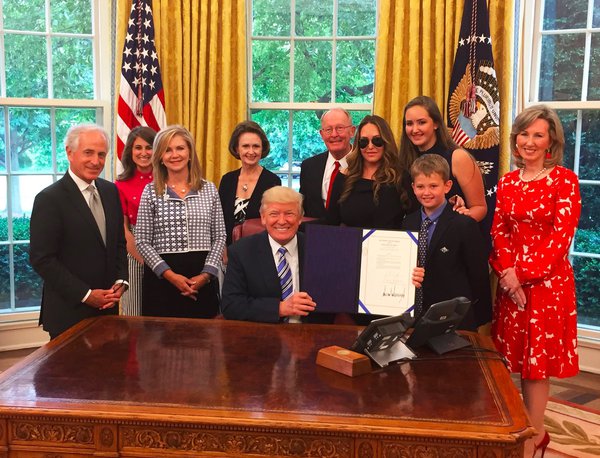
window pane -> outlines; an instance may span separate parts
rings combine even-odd
[[[283,186],[290,186],[290,181],[291,175],[286,173],[277,173],[279,174],[275,174],[280,178],[282,185]]]
[[[53,32],[65,33],[75,33],[92,34],[92,29],[91,20],[92,16],[91,9],[91,0],[52,0],[51,5],[51,24]]]
[[[5,29],[23,30],[32,31],[45,31],[45,0],[4,0],[2,5],[3,9],[4,25]]]
[[[581,179],[590,180],[600,180],[600,149],[600,131],[597,126],[600,126],[600,111],[586,111],[582,111],[582,123],[581,146],[580,154],[579,175]],[[600,206],[599,211],[598,215],[600,215]]]
[[[50,128],[50,110],[40,108],[36,109],[26,108],[9,108],[10,145],[11,163],[11,167],[12,171],[52,171],[52,152]]]
[[[588,100],[600,100],[600,34],[596,33],[592,35],[591,40],[590,63],[588,87]]]
[[[290,18],[291,20],[290,3],[288,0],[253,0],[253,36],[290,36]]]
[[[0,275],[0,310],[6,309],[10,309],[10,276],[9,274],[10,270],[9,245],[0,245],[0,271],[4,273],[3,275]]]
[[[341,103],[371,103],[373,96],[374,68],[373,63],[375,60],[375,41],[341,41],[337,43],[336,64],[336,102]]]
[[[46,37],[6,34],[4,38],[5,40],[6,93],[7,97],[27,97],[48,98],[48,93],[46,47]]]
[[[557,30],[577,28],[586,28],[587,18],[588,0],[546,0],[544,3],[544,13],[543,26],[544,30]]]
[[[600,226],[598,223],[598,215],[600,215],[600,185],[580,184],[580,190],[582,201],[582,209],[578,227],[575,237],[575,251],[589,253],[600,254]]]
[[[600,259],[581,257],[574,257],[573,261],[576,283],[577,305],[578,323],[595,326],[600,326],[600,297],[598,290],[597,278],[600,271]]]
[[[369,111],[350,111],[353,123],[354,126],[358,126],[364,117],[371,114],[371,112]]]
[[[295,41],[294,74],[294,102],[327,102],[331,101],[332,60],[332,43],[328,41]]]
[[[7,206],[8,202],[7,195],[7,176],[0,176],[0,196],[3,196],[0,199],[0,241],[8,241],[8,221]],[[4,272],[4,270],[0,270],[0,272]]]
[[[333,10],[333,0],[296,0],[296,35],[301,36],[332,36]]]
[[[60,98],[71,99],[75,98],[84,99],[94,99],[93,58],[92,39],[59,38],[54,38],[52,42],[53,74],[54,98]]]
[[[600,0],[596,0],[594,1],[593,14],[593,21],[592,25],[595,29],[596,28],[600,27]]]
[[[64,146],[64,139],[69,128],[74,125],[86,123],[95,123],[97,122],[95,109],[71,109],[55,109],[56,137],[56,158],[57,166],[56,171],[63,174],[68,168],[68,162]]]
[[[376,0],[338,0],[338,36],[374,36],[376,33]]]
[[[29,240],[30,236],[29,225],[34,198],[39,192],[51,184],[53,180],[51,175],[26,175],[22,176],[13,176],[11,179],[11,204],[13,231],[13,240]]]
[[[299,173],[295,173],[291,175],[292,181],[291,188],[299,192],[300,186],[300,175]]]
[[[271,146],[269,155],[261,161],[262,165],[269,170],[274,171],[289,171],[288,157],[289,119],[289,111],[285,110],[256,110],[251,113],[252,120],[260,124],[266,134]]]
[[[17,244],[13,246],[14,256],[15,293],[15,308],[35,307],[39,307],[41,302],[42,284],[42,280],[32,268],[29,262],[29,244]]]
[[[278,102],[289,101],[289,84],[290,74],[289,65],[290,59],[289,55],[290,49],[290,45],[289,41],[254,41],[252,45],[252,100],[255,102]]]
[[[562,110],[561,111],[557,111],[563,127],[565,139],[565,144],[563,162],[564,166],[572,170],[574,169],[574,157],[576,142],[577,116],[578,111]]]
[[[292,141],[293,149],[293,163],[299,172],[301,162],[305,159],[326,150],[325,146],[319,132],[321,126],[320,121],[323,112],[311,110],[309,111],[298,111],[293,113],[293,137]]]
[[[0,109],[0,172],[6,172],[6,153],[5,132],[5,113],[4,109]]]
[[[539,100],[544,101],[551,101],[580,100],[584,60],[585,34],[566,34],[564,35],[547,35],[542,37],[542,48],[540,70],[540,79]]]

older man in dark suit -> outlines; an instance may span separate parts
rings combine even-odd
[[[319,218],[324,215],[327,207],[333,181],[339,170],[348,167],[345,157],[351,150],[350,141],[356,132],[350,115],[346,110],[339,108],[334,108],[323,115],[321,119],[321,127],[320,134],[328,150],[303,161],[301,165],[300,184],[300,192],[304,197],[304,211],[306,216]]]
[[[267,231],[243,238],[228,248],[228,264],[222,292],[222,305],[224,317],[231,319],[276,323],[282,321],[290,322],[313,321],[309,315],[315,310],[316,304],[306,292],[302,292],[300,285],[304,246],[303,234],[297,232],[302,218],[302,196],[290,188],[279,186],[268,189],[263,195],[260,210],[262,222]]]
[[[40,318],[40,323],[53,339],[73,325],[86,318],[104,314],[117,314],[118,310],[117,304],[121,295],[128,286],[127,282],[128,276],[122,211],[116,187],[111,183],[98,177],[103,170],[108,148],[108,135],[99,125],[81,125],[70,128],[65,140],[66,153],[70,164],[67,173],[58,181],[40,192],[35,198],[30,225],[30,263],[44,281]]]

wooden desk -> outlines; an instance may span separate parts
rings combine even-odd
[[[38,350],[0,376],[0,456],[37,458],[114,457],[225,456],[361,457],[522,457],[522,442],[533,433],[518,394],[503,364],[491,353],[464,351],[396,366],[352,379],[315,364],[317,350],[330,345],[350,346],[360,328],[348,326],[310,325],[273,325],[213,320],[189,320],[128,317],[105,317],[85,321]],[[469,334],[474,345],[490,347],[489,339]]]

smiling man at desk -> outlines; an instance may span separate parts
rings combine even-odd
[[[316,317],[310,314],[315,311],[316,304],[309,295],[300,288],[302,273],[304,242],[303,234],[297,232],[303,215],[301,195],[290,188],[278,186],[268,189],[263,195],[260,211],[262,224],[266,227],[266,231],[243,239],[229,247],[228,254],[229,260],[222,293],[222,306],[224,316],[228,319],[265,322],[298,322],[305,321],[315,322]]]

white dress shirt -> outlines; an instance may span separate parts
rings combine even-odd
[[[328,155],[323,176],[322,189],[322,199],[325,206],[327,198],[331,175],[334,169],[334,165],[337,160],[340,164],[340,170],[347,168],[348,164],[347,163],[346,156],[339,160],[335,159],[329,151]]]

